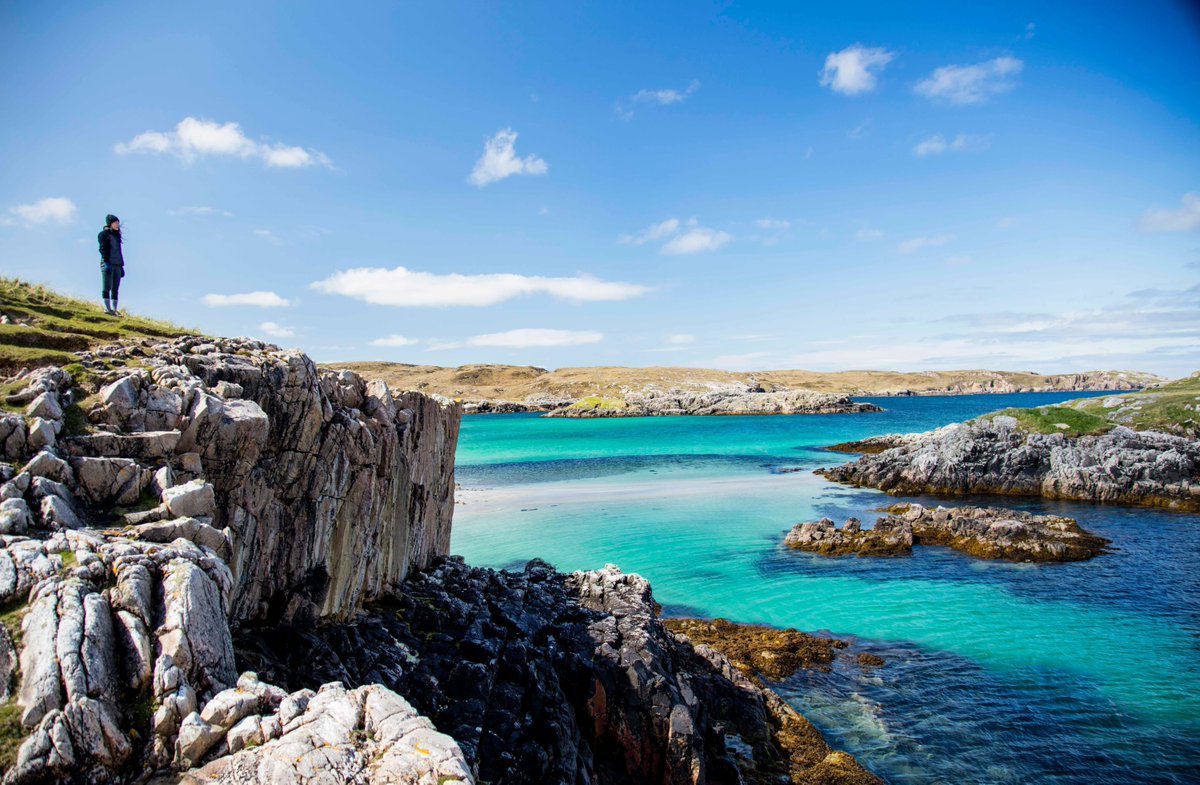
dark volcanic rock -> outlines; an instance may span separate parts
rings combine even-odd
[[[889,515],[878,519],[873,530],[863,530],[857,519],[851,518],[842,529],[836,528],[832,520],[825,518],[818,522],[797,524],[785,537],[784,544],[795,549],[827,555],[891,556],[910,553],[913,545],[933,545],[950,547],[978,558],[1015,561],[1060,562],[1086,560],[1105,552],[1110,541],[1085,531],[1071,518],[988,507],[938,507],[933,509],[917,504],[901,504],[888,508]]]
[[[536,559],[520,572],[473,568],[453,556],[407,578],[387,605],[378,605],[353,623],[320,626],[307,632],[294,629],[242,630],[237,647],[242,666],[257,668],[263,677],[296,688],[338,679],[350,685],[379,682],[403,694],[442,731],[457,739],[480,782],[621,785],[672,783],[802,782],[855,783],[879,782],[847,755],[832,751],[813,727],[774,693],[751,682],[717,650],[670,631],[658,617],[647,581],[610,565],[603,570],[565,575]]]
[[[1039,495],[1044,497],[1169,507],[1200,510],[1200,441],[1153,431],[1135,431],[1122,425],[1104,434],[1070,438],[1062,434],[1039,434],[1021,429],[1013,417],[999,416],[990,419],[953,425],[921,435],[917,440],[874,455],[864,455],[855,462],[816,472],[832,480],[876,488],[895,494],[980,494]]]

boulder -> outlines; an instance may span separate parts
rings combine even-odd
[[[177,517],[194,517],[209,516],[213,513],[215,506],[215,497],[213,484],[197,479],[180,485],[168,488],[162,492],[162,500],[170,514]]]

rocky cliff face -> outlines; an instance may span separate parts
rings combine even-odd
[[[1041,434],[1021,429],[1014,417],[998,416],[988,419],[948,426],[915,438],[905,438],[900,446],[875,454],[865,454],[853,463],[817,471],[828,479],[877,488],[892,493],[1040,495],[1044,497],[1194,509],[1200,509],[1200,441],[1153,431],[1135,431],[1121,425],[1102,435],[1069,437],[1061,433]]]
[[[344,618],[447,550],[453,506],[453,461],[460,411],[417,394],[396,395],[353,374],[319,373],[308,357],[250,341],[188,339],[102,348],[69,369],[40,369],[23,377],[6,403],[26,410],[0,418],[0,474],[0,601],[13,623],[0,634],[0,682],[15,689],[20,724],[28,736],[5,775],[5,782],[104,781],[168,767],[185,768],[248,743],[290,739],[308,710],[281,710],[287,694],[248,675],[237,677],[230,628],[241,623],[301,623]],[[417,714],[377,692],[328,697],[359,712],[347,728],[355,755],[398,754],[413,727],[391,728],[384,719]],[[442,772],[466,772],[454,740],[440,738]]]

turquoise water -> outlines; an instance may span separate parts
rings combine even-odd
[[[1194,678],[1200,645],[1200,515],[1031,500],[1006,503],[1032,510],[1064,513],[1115,542],[1116,552],[1079,565],[1017,565],[981,562],[946,549],[925,548],[903,559],[826,559],[780,548],[781,537],[794,522],[822,517],[872,516],[891,496],[829,483],[808,470],[851,458],[821,450],[821,446],[881,433],[921,431],[1004,407],[1056,402],[1076,395],[1018,395],[870,399],[886,408],[884,413],[820,416],[564,420],[522,415],[470,417],[464,421],[458,457],[460,492],[450,549],[475,564],[517,568],[536,555],[567,571],[613,563],[649,578],[666,614],[715,616],[837,634],[888,659],[883,669],[864,671],[847,658],[829,673],[803,672],[776,687],[832,739],[892,783],[1100,783],[1200,781],[1200,693]]]

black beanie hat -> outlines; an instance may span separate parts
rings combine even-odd
[[[111,227],[112,223],[119,220],[115,215],[109,214],[106,215],[105,224],[106,227]]]

